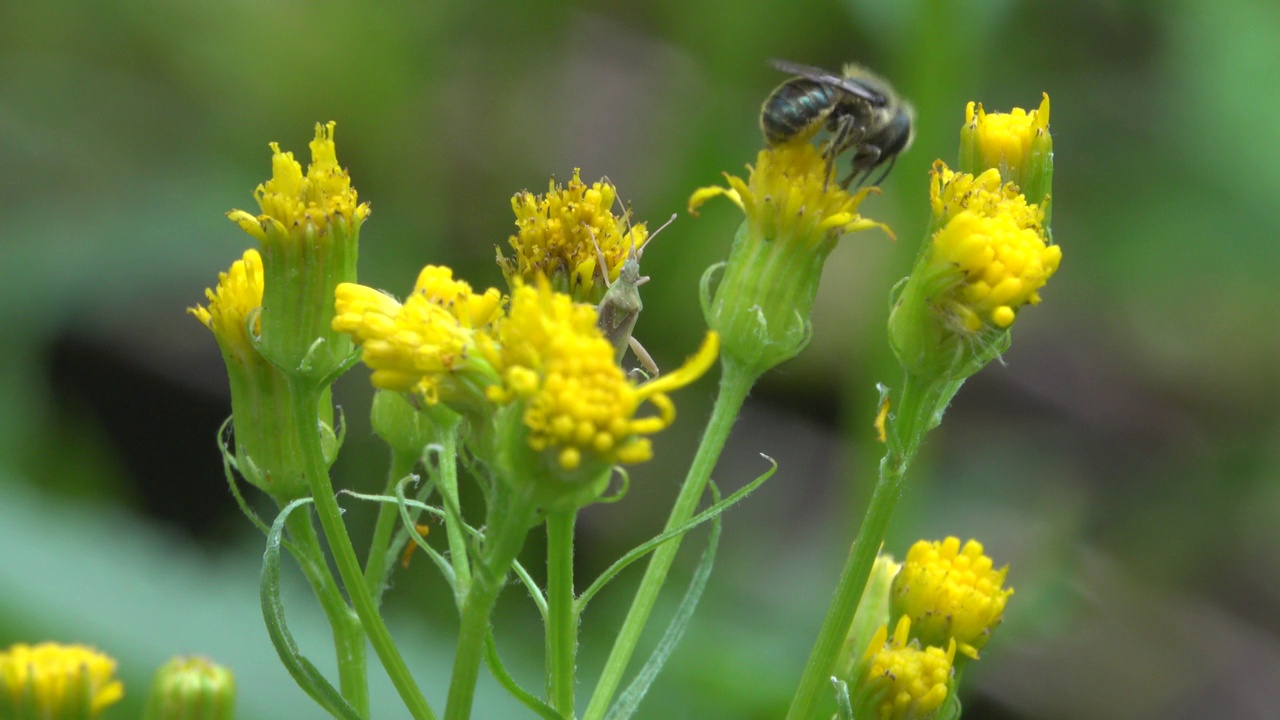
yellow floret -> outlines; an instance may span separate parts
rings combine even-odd
[[[88,647],[47,642],[34,645],[19,643],[0,653],[0,679],[4,692],[0,700],[0,717],[16,717],[19,708],[35,711],[37,717],[58,718],[66,717],[96,718],[103,709],[121,699],[124,685],[114,677],[116,664],[113,659]]]

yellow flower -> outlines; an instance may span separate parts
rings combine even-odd
[[[811,143],[801,142],[761,150],[747,180],[726,173],[727,187],[715,186],[695,190],[688,203],[691,214],[712,197],[725,196],[742,210],[746,220],[737,235],[713,298],[705,309],[708,325],[722,336],[724,359],[740,364],[757,375],[797,355],[809,340],[809,317],[825,260],[842,234],[878,227],[893,237],[887,225],[859,216],[859,205],[875,188],[866,188],[852,195],[831,180],[828,163]]]
[[[355,281],[360,227],[370,211],[367,203],[359,203],[347,171],[338,165],[333,135],[335,124],[318,125],[311,145],[312,159],[305,174],[291,153],[281,151],[276,143],[271,143],[273,176],[254,191],[260,212],[257,216],[243,210],[231,210],[227,216],[260,242],[264,281],[259,352],[289,376],[321,384],[343,365],[353,350],[350,339],[332,329],[334,291],[339,283]]]
[[[1048,209],[1053,169],[1053,147],[1049,124],[1050,106],[1048,94],[1044,94],[1039,108],[1031,111],[1015,108],[1010,113],[986,113],[981,103],[971,102],[967,104],[965,123],[961,130],[960,169],[976,175],[987,169],[997,169],[1006,182],[1013,182],[1028,197]]]
[[[496,381],[496,377],[474,352],[475,330],[493,322],[501,314],[501,294],[493,287],[481,294],[473,293],[468,283],[452,279],[452,269],[439,266],[427,266],[421,271],[413,292],[403,304],[377,290],[351,282],[337,286],[333,329],[350,335],[362,349],[362,359],[373,371],[372,382],[377,387],[400,392],[415,392],[429,404],[440,402],[470,407],[483,399],[484,386]]]
[[[713,197],[724,196],[736,204],[763,237],[816,247],[843,234],[879,227],[892,237],[893,233],[887,225],[860,216],[857,211],[861,202],[878,188],[865,188],[852,195],[831,181],[827,162],[810,142],[791,143],[759,151],[755,167],[747,166],[750,173],[747,181],[725,172],[728,187],[712,186],[695,191],[689,201],[689,211],[694,214],[700,206]]]
[[[227,273],[219,273],[219,282],[215,289],[206,289],[208,308],[198,305],[187,310],[213,332],[220,346],[229,358],[234,357],[243,363],[256,354],[249,334],[248,319],[261,306],[263,294],[263,270],[261,257],[257,250],[248,249],[240,260],[234,262]],[[255,321],[253,331],[255,335],[260,331],[260,322]]]
[[[941,645],[953,639],[961,653],[975,659],[997,625],[1001,622],[1006,603],[1013,590],[1003,588],[1008,567],[997,570],[979,542],[971,540],[961,546],[959,538],[949,537],[940,542],[918,541],[909,551],[893,585],[891,605],[895,616],[911,619],[914,637],[929,645]]]
[[[548,192],[541,197],[524,190],[512,198],[511,204],[516,216],[517,233],[507,240],[515,255],[508,259],[498,252],[498,263],[513,289],[518,281],[528,285],[536,284],[538,275],[546,277],[555,290],[567,293],[579,302],[598,303],[605,290],[605,283],[599,281],[606,276],[610,283],[616,279],[629,253],[644,246],[648,236],[645,224],[629,225],[629,209],[616,217],[612,211],[617,198],[617,189],[605,179],[588,186],[580,180],[580,170],[575,169],[571,180],[564,188],[551,181]],[[597,245],[604,259],[605,267],[600,269]]]
[[[937,230],[961,212],[966,210],[982,216],[1009,215],[1022,227],[1037,227],[1043,224],[1043,210],[1039,205],[1028,203],[1025,197],[1013,183],[1002,183],[1000,172],[993,168],[976,175],[951,170],[943,161],[937,160],[930,173],[930,200],[933,218],[932,227]]]
[[[974,373],[1008,346],[1008,330],[1023,305],[1040,303],[1039,291],[1059,267],[1062,252],[1048,237],[1041,206],[1029,203],[1013,184],[1001,184],[999,173],[992,168],[976,176],[952,171],[939,161],[932,170],[931,201],[934,217],[930,237],[895,302],[889,319],[890,343],[906,370],[918,376],[962,379]]]
[[[986,167],[1007,169],[1022,167],[1030,154],[1032,145],[1036,138],[1048,133],[1050,110],[1049,96],[1045,93],[1038,109],[1029,112],[1021,108],[1015,108],[1009,113],[986,113],[981,103],[968,102],[965,112],[965,128],[974,134],[982,164]]]
[[[1000,185],[998,171],[988,170],[976,178],[966,173],[953,173],[939,161],[932,172],[931,199],[935,215],[942,224],[932,241],[932,264],[958,271],[946,310],[955,318],[958,331],[977,332],[987,323],[1003,329],[1013,324],[1018,308],[1026,304],[1039,304],[1038,292],[1057,269],[1061,258],[1061,247],[1048,243],[1042,226],[1043,212],[1038,206],[1028,203],[1012,184]]]
[[[888,626],[881,626],[872,639],[862,663],[854,700],[861,713],[856,713],[856,717],[874,717],[880,720],[927,720],[933,717],[951,692],[955,643],[949,643],[945,651],[938,647],[921,648],[915,640],[909,640],[911,620],[904,617],[897,623],[892,639],[888,634]]]
[[[339,220],[358,226],[369,213],[368,203],[359,203],[347,171],[338,165],[333,134],[336,123],[331,121],[325,125],[317,124],[315,138],[310,144],[312,158],[305,175],[291,152],[282,152],[276,142],[268,143],[272,151],[272,178],[257,187],[254,193],[261,213],[256,216],[242,210],[230,211],[227,216],[264,244],[270,238],[300,237],[310,232],[320,235],[327,233],[331,223]]]
[[[680,369],[637,387],[615,362],[613,348],[597,327],[595,310],[589,305],[576,303],[567,295],[553,291],[545,278],[535,286],[517,286],[507,315],[482,337],[480,348],[488,362],[500,372],[503,384],[489,388],[489,399],[500,404],[523,401],[522,421],[527,429],[528,444],[534,451],[552,453],[560,469],[573,472],[585,463],[602,468],[615,463],[635,463],[649,460],[653,454],[648,436],[665,428],[675,419],[675,407],[665,393],[688,384],[701,376],[715,359],[718,346],[716,335],[711,332],[699,352]],[[635,417],[646,401],[658,411],[655,416]]]
[[[0,717],[26,719],[88,720],[97,717],[103,709],[121,699],[124,685],[114,677],[116,663],[110,657],[84,646],[59,644],[47,642],[35,646],[19,643],[0,653],[0,679],[4,692],[0,699]]]

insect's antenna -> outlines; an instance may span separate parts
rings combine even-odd
[[[641,259],[643,251],[649,243],[653,241],[659,233],[673,223],[677,217],[677,213],[673,213],[667,221],[648,236],[644,244],[637,249],[636,254],[637,259]]]
[[[582,224],[588,231],[592,240],[593,246],[596,252],[598,261],[598,270],[601,272],[606,288],[610,287],[609,276],[609,272],[604,257],[593,230],[590,225],[584,222]]]

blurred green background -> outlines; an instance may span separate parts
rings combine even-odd
[[[242,718],[280,720],[321,715],[279,666],[262,625],[255,588],[263,541],[237,511],[223,480],[213,436],[230,408],[221,361],[210,334],[184,312],[251,241],[223,213],[252,206],[251,189],[270,175],[268,140],[305,156],[315,121],[337,120],[338,155],[374,212],[363,234],[362,281],[404,294],[425,262],[448,263],[476,286],[501,284],[492,256],[513,229],[509,196],[581,170],[585,180],[609,175],[643,220],[682,215],[645,254],[645,311],[636,332],[664,368],[678,365],[704,332],[695,294],[701,270],[724,256],[739,214],[725,201],[690,219],[683,209],[690,192],[751,161],[759,145],[758,104],[782,77],[765,62],[773,56],[831,68],[855,59],[890,77],[919,110],[919,136],[865,213],[892,224],[899,241],[871,232],[847,238],[831,258],[815,312],[813,345],[757,386],[715,477],[736,488],[777,458],[780,473],[727,517],[715,574],[688,635],[640,711],[647,718],[774,718],[782,716],[864,505],[880,452],[871,437],[875,382],[898,383],[883,331],[889,288],[908,270],[927,216],[927,168],[936,157],[953,160],[965,101],[1032,108],[1049,91],[1057,156],[1054,232],[1066,255],[1040,306],[1021,315],[1011,352],[966,385],[915,467],[885,550],[901,556],[915,538],[978,537],[1017,587],[1003,627],[965,679],[966,718],[1273,718],[1280,714],[1280,370],[1280,249],[1275,228],[1280,6],[1252,0],[1076,3],[990,2],[591,3],[13,2],[0,5],[0,380],[0,644],[47,639],[89,642],[119,658],[128,696],[107,717],[136,717],[151,670],[173,653],[205,653],[238,672]],[[679,394],[680,421],[657,439],[658,460],[636,469],[626,501],[587,510],[579,526],[581,583],[660,527],[711,403],[709,378]],[[442,705],[455,620],[443,585],[421,557],[389,595],[394,628],[432,699]],[[357,367],[336,390],[351,426],[336,473],[338,484],[368,491],[380,485],[387,458],[367,428],[368,371]],[[526,687],[540,686],[541,640],[528,599],[510,590],[499,605],[502,653]],[[631,572],[598,599],[584,619],[581,694],[589,691],[639,573]],[[321,668],[333,668],[322,619],[298,577],[285,590],[294,631]],[[475,717],[524,716],[488,682]],[[375,677],[375,717],[403,717],[387,681]],[[371,509],[347,500],[352,527],[366,533]],[[675,582],[650,631],[655,640],[680,591]],[[687,580],[699,544],[691,542],[674,580]]]

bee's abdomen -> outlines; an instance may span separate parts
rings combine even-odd
[[[762,108],[760,121],[763,134],[770,145],[777,145],[796,139],[808,137],[819,129],[837,102],[836,92],[824,85],[802,78],[796,78],[779,86],[766,100]]]

